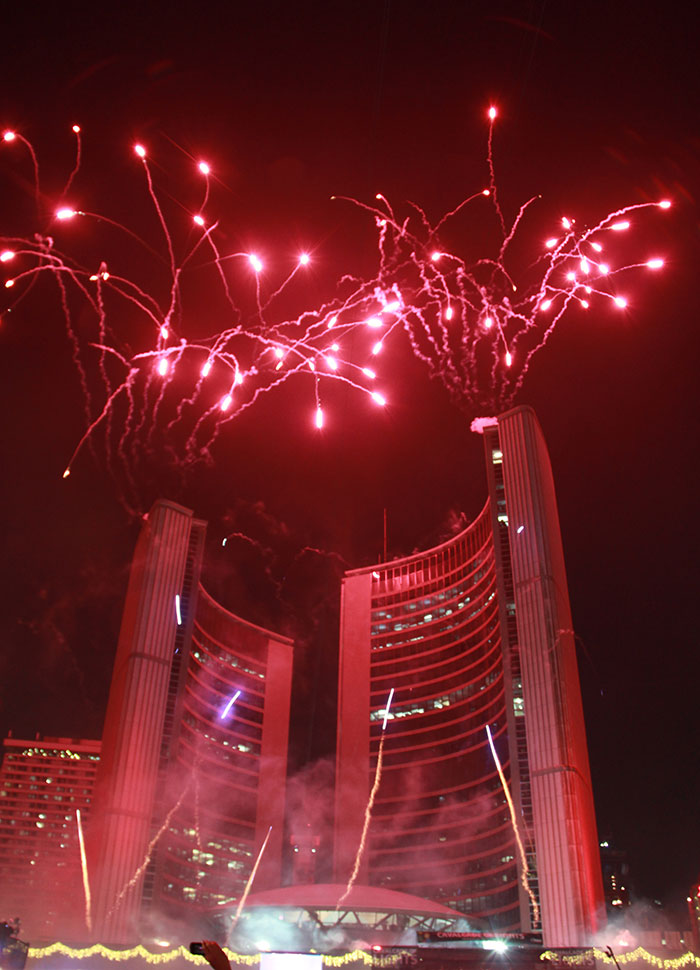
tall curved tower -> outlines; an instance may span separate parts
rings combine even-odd
[[[519,407],[497,418],[485,431],[489,499],[480,514],[460,535],[427,552],[345,574],[342,593],[336,796],[335,878],[341,882],[349,878],[360,839],[369,791],[376,776],[379,748],[383,738],[383,762],[360,880],[439,900],[463,912],[487,918],[495,931],[542,933],[545,945],[582,945],[596,929],[603,906],[602,881],[573,636],[553,481],[545,442],[532,409]],[[512,794],[516,817],[516,834],[488,739],[489,727]],[[385,708],[392,687],[395,691],[388,717]]]
[[[222,608],[202,587],[200,577],[206,525],[185,508],[162,499],[155,504],[142,528],[133,560],[106,715],[101,759],[90,826],[89,867],[94,882],[93,911],[95,937],[103,942],[128,943],[140,939],[144,929],[156,929],[169,919],[194,927],[240,897],[268,828],[273,827],[255,882],[258,889],[277,885],[280,877],[292,664],[292,641],[249,623]]]

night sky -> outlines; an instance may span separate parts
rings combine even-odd
[[[404,214],[407,199],[422,205],[432,222],[488,183],[486,110],[498,104],[494,151],[501,206],[511,220],[526,198],[542,195],[525,224],[514,261],[526,268],[563,214],[594,223],[619,206],[669,197],[674,208],[638,217],[633,251],[667,261],[662,272],[636,271],[625,284],[630,306],[623,312],[602,303],[568,313],[532,364],[516,401],[534,406],[549,445],[557,488],[584,698],[600,836],[629,853],[637,897],[677,902],[700,875],[697,692],[698,526],[697,515],[700,127],[697,39],[700,15],[666,5],[522,2],[357,3],[34,5],[2,10],[0,129],[13,128],[33,144],[40,164],[43,212],[50,213],[75,160],[72,124],[82,126],[83,155],[70,200],[126,225],[158,253],[149,285],[163,298],[167,254],[132,145],[147,143],[155,183],[172,227],[189,218],[202,194],[191,161],[205,157],[213,167],[211,211],[220,219],[225,250],[261,251],[272,267],[305,246],[314,255],[307,282],[296,282],[289,304],[314,307],[344,272],[371,276],[377,261],[373,219],[333,194],[371,203],[379,190]],[[477,514],[487,496],[480,438],[468,431],[474,408],[456,406],[396,333],[381,379],[390,404],[380,412],[347,386],[328,393],[326,428],[314,430],[312,386],[291,382],[224,427],[213,448],[214,464],[187,473],[156,444],[131,457],[138,474],[127,489],[122,461],[99,443],[82,450],[67,481],[60,477],[85,428],[82,396],[55,287],[31,293],[0,321],[1,478],[5,552],[0,590],[0,731],[99,737],[138,517],[159,496],[181,501],[210,523],[204,585],[232,611],[298,638],[295,763],[333,753],[338,576],[382,557],[384,508],[389,557],[428,547]],[[31,236],[37,229],[31,159],[21,143],[0,144],[0,236]],[[108,243],[111,271],[144,280],[151,254],[123,234]],[[86,223],[49,230],[85,264],[104,258]],[[477,217],[460,222],[449,243],[478,257],[491,232]],[[195,278],[188,292],[198,326],[215,330],[220,308]],[[142,338],[125,310],[116,338],[134,346]],[[238,270],[233,287],[251,287]]]

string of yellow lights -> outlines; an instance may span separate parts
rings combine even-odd
[[[554,960],[559,964],[574,966],[590,965],[591,958],[606,964],[611,964],[615,962],[620,965],[639,961],[643,961],[662,970],[679,970],[683,967],[694,966],[700,968],[700,956],[689,951],[676,958],[664,958],[651,953],[640,946],[633,950],[622,953],[617,953],[614,959],[607,952],[596,947],[585,951],[569,955],[547,950],[540,955],[540,960]]]
[[[83,948],[75,948],[61,942],[57,942],[43,947],[29,947],[28,956],[33,960],[39,960],[53,956],[60,955],[79,960],[97,956],[113,961],[121,962],[134,959],[140,959],[149,964],[166,964],[180,958],[184,959],[191,963],[205,965],[206,961],[202,956],[190,954],[188,947],[180,946],[166,951],[155,953],[140,945],[126,949],[112,949],[101,944],[96,944]],[[375,967],[392,967],[401,961],[403,953],[384,954],[356,949],[351,952],[340,955],[323,955],[323,964],[328,967],[339,967],[358,962]],[[260,963],[260,954],[240,954],[224,948],[231,964],[254,966]]]

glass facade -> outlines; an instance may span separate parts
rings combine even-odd
[[[8,738],[4,742],[4,753],[0,778],[0,905],[4,906],[2,919],[19,916],[23,934],[33,934],[35,938],[55,938],[58,933],[84,931],[83,893],[78,832],[77,810],[83,827],[89,817],[101,742],[62,738],[48,738],[31,741]]]
[[[370,773],[375,774],[380,742],[384,740],[381,782],[373,808],[368,847],[369,882],[433,899],[471,915],[486,917],[494,928],[512,931],[520,926],[514,839],[506,801],[488,743],[487,724],[502,751],[507,773],[509,769],[506,745],[500,742],[506,729],[506,704],[497,579],[488,504],[475,521],[458,536],[431,551],[372,568],[370,622]],[[386,708],[391,689],[394,693],[388,714]]]
[[[173,741],[168,776],[184,794],[178,808],[173,813],[160,847],[155,851],[152,875],[151,906],[160,912],[192,919],[193,910],[212,915],[220,906],[235,905],[242,894],[258,852],[259,810],[266,692],[270,675],[269,642],[274,635],[246,623],[217,604],[200,585],[177,715],[177,734]],[[166,807],[161,801],[161,818]]]

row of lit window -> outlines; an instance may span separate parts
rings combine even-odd
[[[427,610],[434,609],[447,601],[455,601],[463,597],[465,602],[470,602],[470,596],[466,594],[471,592],[485,574],[484,570],[479,569],[470,577],[470,583],[462,582],[450,587],[441,589],[433,595],[420,598],[413,598],[407,601],[403,601],[391,609],[376,609],[372,611],[371,618],[373,622],[393,619],[398,616],[409,616],[420,609]]]
[[[7,753],[4,759],[9,760],[20,758],[37,756],[47,758],[99,761],[99,755],[73,752],[68,749],[50,749],[38,747],[24,748],[21,753]]]
[[[205,664],[217,661],[243,672],[257,679],[265,680],[265,668],[255,668],[249,665],[240,657],[232,653],[225,647],[219,644],[197,626],[197,632],[200,636],[196,640],[196,647],[191,653],[200,663]]]
[[[440,710],[458,702],[466,699],[476,693],[484,690],[486,686],[494,682],[500,675],[499,671],[492,671],[478,683],[470,683],[463,687],[429,700],[420,702],[414,701],[408,704],[392,706],[387,714],[386,709],[375,710],[370,713],[370,722],[388,720],[403,718],[436,710]]]

